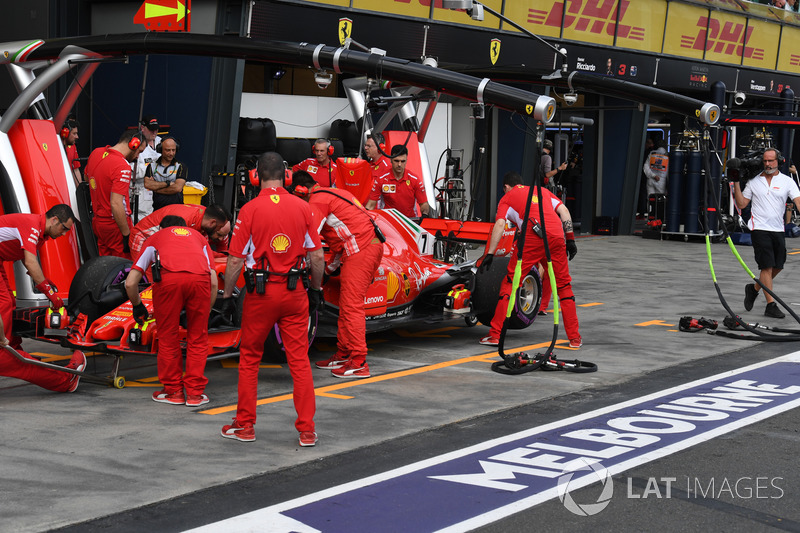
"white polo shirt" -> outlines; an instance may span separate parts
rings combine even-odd
[[[778,172],[772,179],[768,186],[766,177],[762,173],[748,181],[742,193],[745,198],[751,201],[751,217],[748,223],[750,230],[760,230],[784,233],[784,218],[787,199],[793,200],[800,195],[800,190],[795,182],[788,176]]]

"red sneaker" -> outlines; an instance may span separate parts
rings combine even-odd
[[[160,391],[154,392],[152,396],[153,401],[161,403],[166,403],[176,405],[184,405],[186,401],[183,391],[173,392],[175,393],[168,393],[164,388]]]
[[[356,364],[352,361],[347,361],[347,363],[340,367],[331,370],[331,374],[335,377],[342,378],[367,378],[372,377],[367,362],[362,365]]]
[[[210,399],[206,394],[201,394],[199,395],[188,395],[185,403],[187,406],[194,407],[200,406],[209,403]]]
[[[315,362],[316,368],[325,369],[334,369],[341,368],[348,360],[350,356],[345,356],[337,352],[331,358],[321,361]]]
[[[251,423],[240,424],[234,417],[232,425],[224,425],[221,431],[221,435],[225,438],[233,439],[245,442],[251,442],[256,441],[253,424]]]
[[[491,336],[486,336],[479,341],[479,344],[483,345],[492,346],[498,346],[499,344],[499,339]]]
[[[299,445],[302,447],[310,447],[315,446],[318,440],[318,436],[317,436],[316,432],[310,432],[301,432],[299,436]]]
[[[569,344],[570,348],[579,349],[582,345],[582,340],[581,336],[576,338],[572,339],[569,340]]]
[[[78,371],[82,371],[85,369],[87,362],[84,352],[79,350],[75,350],[69,362],[65,367]],[[71,393],[77,390],[80,380],[80,375],[72,375],[69,388],[65,391]]]

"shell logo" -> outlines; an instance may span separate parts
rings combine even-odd
[[[291,244],[289,237],[284,234],[275,235],[270,243],[271,248],[277,253],[284,253],[287,251]]]
[[[393,272],[389,272],[387,279],[387,301],[391,303],[395,299],[400,287],[400,282],[398,276]]]
[[[274,195],[270,195],[270,198],[273,203],[278,204],[280,200],[280,196],[276,194],[272,194]]]
[[[177,236],[186,236],[190,235],[190,231],[186,228],[182,227],[177,227],[172,229],[172,233]]]
[[[140,297],[143,299],[152,299],[153,295],[153,293],[152,289],[148,289],[146,290],[140,294]]]

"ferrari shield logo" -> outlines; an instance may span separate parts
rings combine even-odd
[[[274,195],[270,195],[270,198],[273,203],[278,204],[280,200],[280,196],[276,194],[272,194]]]
[[[490,43],[490,58],[492,65],[496,64],[500,54],[501,40],[499,39],[492,39]]]
[[[529,104],[527,104],[525,108],[526,112],[528,115],[532,114],[533,110],[533,105]]]
[[[410,186],[410,180],[406,180],[406,185],[409,186]]]
[[[348,18],[340,18],[338,27],[339,39],[340,45],[345,45],[346,40],[351,37],[352,31],[352,27],[353,21]]]

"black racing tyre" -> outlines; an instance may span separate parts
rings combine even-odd
[[[69,289],[69,310],[71,314],[83,313],[87,315],[89,324],[128,300],[124,287],[125,279],[131,268],[133,262],[127,259],[113,256],[99,256],[91,259],[82,265],[74,277]]]
[[[281,364],[287,361],[283,345],[276,332],[277,326],[273,326],[264,344],[264,351],[262,357],[262,361],[269,364]],[[309,315],[308,339],[310,348],[316,335],[318,324],[318,312],[314,311]],[[237,310],[234,323],[237,327],[241,327],[243,311],[244,300],[247,294],[246,290],[242,289],[237,300]]]
[[[489,325],[493,317],[497,302],[501,283],[507,272],[508,264],[510,260],[508,257],[495,257],[489,269],[482,273],[478,271],[475,290],[472,295],[473,307],[478,320],[485,325]],[[541,283],[537,269],[535,265],[528,273],[521,278],[514,309],[507,325],[507,329],[524,329],[531,325],[536,319],[541,299]]]

